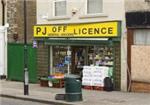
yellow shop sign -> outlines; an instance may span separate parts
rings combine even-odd
[[[117,37],[119,33],[118,32],[118,22],[104,22],[102,23],[93,23],[81,24],[77,24],[55,25],[44,25],[34,26],[34,37],[83,37],[81,38],[86,37]]]

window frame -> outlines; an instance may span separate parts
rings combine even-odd
[[[103,14],[104,10],[104,5],[103,7],[104,3],[103,0],[102,1],[102,12],[98,13],[88,13],[88,0],[86,0],[86,1],[85,5],[86,3],[85,8],[85,14],[88,15],[96,15]]]
[[[53,15],[52,13],[53,17],[62,17],[67,16],[67,0],[53,0],[53,8],[52,6],[53,10]],[[62,2],[60,1],[65,1],[66,3],[66,14],[64,15],[56,16],[56,12],[55,5],[56,2]]]

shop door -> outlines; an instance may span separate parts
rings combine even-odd
[[[84,64],[85,66],[86,64],[86,47],[84,46],[72,46],[72,58],[71,56],[72,60],[72,63],[71,61],[72,67],[72,73],[74,74],[78,74],[79,76],[82,72]]]
[[[71,61],[70,63],[71,59],[70,57],[68,62],[68,57],[67,53],[68,49],[68,46],[53,46],[53,58],[52,56],[53,60],[53,67],[52,74],[59,73],[67,73],[68,72],[68,63],[70,67],[69,68],[71,68]]]

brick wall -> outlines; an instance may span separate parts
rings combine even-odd
[[[7,3],[7,22],[9,23],[10,27],[8,29],[8,42],[14,42],[13,36],[14,34],[18,34],[18,43],[23,43],[24,35],[24,4],[23,0],[8,0]],[[31,43],[33,38],[33,28],[32,28],[36,23],[36,0],[27,0],[26,6],[28,7],[26,8],[27,14],[27,35],[28,43]]]
[[[7,3],[7,22],[9,23],[8,34],[8,42],[13,42],[13,33],[14,35],[17,31],[17,21],[16,23],[17,18],[16,20],[17,14],[16,16],[17,12],[17,0],[8,0]]]

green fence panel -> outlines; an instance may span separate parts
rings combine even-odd
[[[8,44],[8,79],[10,80],[23,81],[24,79],[24,45],[22,44],[14,44],[10,43],[12,44]],[[36,60],[37,54],[35,53],[37,53],[36,49],[33,49],[31,45],[28,45],[28,62],[29,78],[29,82],[36,83],[37,81],[37,65]]]
[[[29,78],[30,82],[37,82],[38,78],[37,77],[37,49],[33,48],[32,48],[31,44],[29,47],[28,45],[28,62],[29,74]]]

